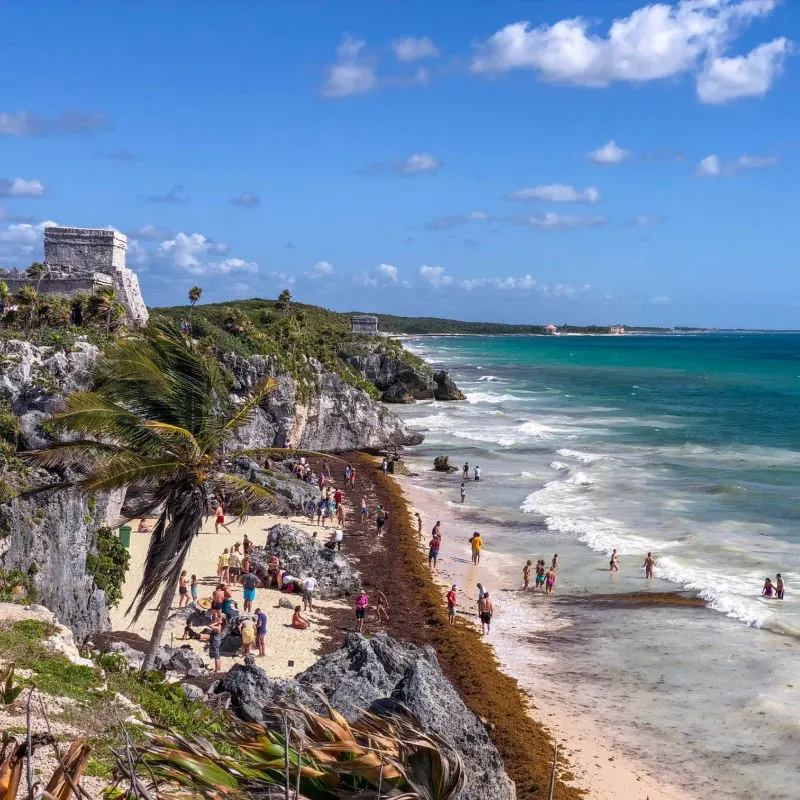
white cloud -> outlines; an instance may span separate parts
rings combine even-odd
[[[446,230],[450,230],[472,222],[488,222],[492,220],[491,215],[486,212],[480,211],[473,211],[465,214],[441,216],[427,222],[423,226],[426,230],[433,231]]]
[[[782,73],[785,56],[792,50],[789,40],[782,37],[753,49],[747,55],[732,57],[716,57],[709,60],[697,80],[697,95],[703,103],[721,104],[744,97],[760,97],[768,92],[775,78]]]
[[[635,227],[649,227],[661,224],[666,221],[666,218],[660,215],[640,215],[629,220],[628,224]]]
[[[392,265],[381,263],[375,268],[377,272],[387,280],[391,282],[398,282],[398,268]]]
[[[611,140],[594,151],[587,154],[588,159],[598,164],[607,165],[617,164],[632,158],[632,152],[617,145],[614,140]]]
[[[0,134],[21,137],[76,134],[90,135],[98,131],[111,128],[111,123],[104,115],[90,112],[72,111],[50,118],[41,117],[26,111],[7,113],[0,113]]]
[[[563,215],[552,212],[542,214],[521,216],[515,220],[520,224],[540,230],[560,230],[593,227],[597,227],[607,224],[608,218],[601,216],[585,216]]]
[[[398,60],[406,62],[438,57],[439,51],[432,40],[428,37],[404,37],[393,41],[392,47]]]
[[[128,266],[135,266],[142,270],[146,269],[150,261],[150,256],[138,240],[129,238],[127,242],[127,246],[126,259]]]
[[[376,287],[380,285],[399,285],[408,286],[408,282],[399,280],[399,271],[396,266],[384,263],[380,263],[369,270],[363,270],[353,277],[353,281],[359,285]]]
[[[12,179],[4,179],[0,178],[0,197],[41,197],[45,195],[46,191],[45,185],[39,180],[28,180],[17,177]]]
[[[230,201],[232,205],[243,208],[254,208],[260,206],[260,198],[256,195],[250,192],[244,192]]]
[[[658,306],[667,306],[671,304],[671,298],[667,296],[653,296],[650,301],[651,305]]]
[[[570,185],[560,184],[550,184],[517,190],[510,195],[510,200],[523,201],[543,201],[555,203],[584,203],[595,204],[601,201],[600,191],[595,187],[590,186],[581,191]]]
[[[48,220],[37,224],[23,223],[11,224],[4,230],[0,232],[0,242],[5,244],[24,245],[37,245],[42,243],[45,227],[57,226],[56,222]]]
[[[219,260],[208,259],[208,256],[227,254],[228,246],[224,243],[214,241],[199,233],[188,234],[181,232],[172,239],[162,242],[157,249],[157,255],[165,259],[174,266],[195,275],[214,274],[228,274],[236,271],[257,272],[258,264],[238,258]]]
[[[329,261],[321,260],[316,262],[311,270],[305,273],[306,277],[312,280],[320,279],[330,277],[334,272],[334,267]]]
[[[202,270],[196,274],[215,274],[213,273],[227,274],[236,271],[242,271],[252,273],[258,272],[258,264],[255,262],[251,262],[238,258],[230,258],[217,262],[213,262],[203,265]]]
[[[718,155],[713,154],[706,157],[699,162],[695,170],[695,176],[700,177],[718,177],[723,175],[728,176],[734,175],[743,171],[766,168],[777,164],[779,160],[774,156],[756,156],[742,155],[730,161],[723,161]]]
[[[454,279],[450,276],[445,274],[445,268],[440,266],[432,266],[424,265],[419,268],[419,275],[423,281],[435,287],[439,287],[448,286],[454,284]]]
[[[362,40],[358,40],[346,35],[337,49],[337,61],[326,69],[325,77],[321,91],[324,96],[334,99],[356,94],[368,93],[376,88],[378,83],[374,62],[362,57],[361,51],[367,44]]]
[[[164,241],[172,238],[172,232],[167,228],[158,226],[152,223],[144,225],[131,233],[138,239],[142,239],[150,241]]]
[[[731,68],[724,63],[714,66],[742,29],[755,19],[769,15],[780,0],[681,0],[675,4],[655,3],[636,9],[628,16],[614,20],[605,34],[594,33],[590,19],[578,17],[536,27],[525,21],[507,25],[479,44],[471,65],[473,73],[492,74],[518,69],[534,70],[542,80],[592,87],[605,87],[617,81],[636,83],[657,80],[697,71],[704,60],[710,60],[712,76],[703,79],[705,89],[698,94],[703,102],[719,102],[755,92],[732,92],[730,86],[739,83],[730,77]],[[778,46],[773,41],[767,51],[760,51],[744,72],[769,71],[768,63],[777,63],[782,56],[777,53]],[[771,77],[762,92],[769,88]]]
[[[402,164],[402,173],[409,175],[420,174],[422,173],[436,171],[442,167],[441,162],[435,157],[429,153],[422,152],[413,154]]]

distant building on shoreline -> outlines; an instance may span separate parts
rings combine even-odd
[[[552,324],[547,324],[544,329],[544,333],[547,335],[554,335],[558,334],[558,330],[556,326]]]
[[[118,301],[126,308],[126,324],[133,326],[146,325],[149,315],[141,294],[136,273],[126,266],[127,237],[116,230],[76,228],[51,226],[44,229],[44,270],[38,275],[32,275],[16,270],[0,270],[0,280],[4,281],[12,292],[18,291],[22,286],[32,286],[44,294],[57,294],[70,296],[82,291],[91,292],[105,286],[114,287]]]
[[[379,335],[378,326],[378,317],[370,315],[354,315],[350,317],[351,331],[352,333],[376,336]]]
[[[625,325],[610,325],[609,328],[609,334],[614,335],[621,335],[625,334]]]

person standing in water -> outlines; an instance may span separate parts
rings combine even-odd
[[[609,571],[618,572],[619,570],[617,551],[616,549],[613,549],[610,559],[609,566]]]
[[[532,561],[528,559],[523,569],[523,580],[524,582],[523,591],[528,591],[531,574]]]
[[[472,561],[473,565],[478,566],[480,562],[481,549],[482,545],[482,539],[479,533],[475,531],[470,539],[471,547]]]
[[[474,467],[474,480],[476,481],[480,481],[481,479],[481,470],[479,466]]]
[[[465,462],[462,473],[464,481],[465,479],[466,481],[469,477],[469,463]]]
[[[545,572],[546,572],[544,559],[537,561],[536,570],[535,586],[534,590],[540,589],[544,590],[545,578]]]
[[[775,588],[770,578],[767,576],[764,586],[762,590],[762,596],[770,598],[774,597],[775,592]]]
[[[558,568],[557,559],[558,561],[558,554],[554,554],[551,564],[551,571],[555,572]]]
[[[784,582],[780,573],[776,574],[776,593],[777,599],[783,600],[785,592]]]
[[[462,505],[465,501],[466,493],[465,483],[463,481],[460,488],[460,495]]]
[[[482,593],[482,596],[478,603],[478,610],[482,627],[481,635],[490,634],[490,629],[493,612],[493,605],[488,592]]]
[[[646,572],[646,579],[653,579],[653,572],[656,560],[649,551],[643,565]]]

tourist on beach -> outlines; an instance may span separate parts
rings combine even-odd
[[[228,548],[224,548],[223,552],[218,559],[218,565],[217,572],[219,581],[225,584],[229,579],[229,563],[230,557]]]
[[[455,611],[457,604],[457,587],[454,583],[447,595],[447,603],[449,623],[451,626],[454,625],[455,615]]]
[[[303,610],[313,611],[313,604],[314,594],[317,588],[317,580],[310,574],[303,582]]]
[[[253,602],[256,598],[256,587],[261,584],[260,578],[254,574],[249,572],[241,576],[240,581],[243,587],[244,611],[247,613],[251,612]]]
[[[179,598],[178,609],[188,605],[189,601],[187,581],[187,571],[183,570],[180,575],[179,582]]]
[[[545,586],[545,590],[546,594],[550,594],[553,592],[556,581],[556,574],[555,570],[551,568],[546,577]]]
[[[267,631],[267,623],[268,625],[267,615],[259,608],[255,609],[256,621],[256,646],[258,650],[259,656],[265,656],[265,639]]]
[[[381,466],[382,471],[385,476],[388,470],[388,462],[386,458],[384,456]]]
[[[212,594],[212,600],[211,611],[221,611],[225,599],[224,590],[224,585],[219,583]]]
[[[369,514],[367,502],[365,497],[362,497],[361,502],[361,520],[362,524],[366,523]]]
[[[785,593],[784,582],[780,573],[776,574],[776,595],[777,599],[783,600]]]
[[[646,579],[653,579],[653,572],[656,560],[649,551],[643,565],[646,572]]]
[[[485,592],[482,596],[478,603],[478,608],[481,624],[481,634],[484,635],[490,633],[490,629],[493,612],[493,605],[488,592]]]
[[[243,554],[248,555],[253,546],[246,533],[245,535],[244,533],[242,545]]]
[[[153,532],[148,525],[145,519],[142,517],[137,528],[137,533],[145,534]]]
[[[465,501],[466,496],[466,492],[465,483],[463,482],[462,481],[460,489],[460,493],[461,503],[463,504]]]
[[[267,564],[267,571],[266,588],[270,588],[274,583],[277,584],[277,575],[280,568],[280,561],[273,553],[269,558]]]
[[[223,501],[221,495],[218,499],[216,508],[215,529],[215,533],[219,535],[219,528],[223,527],[229,534],[231,531],[227,524],[225,524]]]
[[[321,493],[325,488],[325,483],[326,479],[324,473],[320,471],[317,481],[317,485]]]
[[[616,549],[613,549],[610,559],[609,566],[610,571],[618,572],[619,570],[618,558]]]
[[[325,520],[325,516],[327,508],[327,504],[324,498],[323,498],[318,501],[317,506],[317,526],[322,525],[324,528]]]
[[[232,582],[237,582],[240,574],[241,562],[241,555],[238,550],[240,546],[237,542],[229,555],[229,580]]]
[[[255,641],[256,631],[255,624],[251,618],[246,616],[241,621],[239,624],[239,631],[242,642],[242,655],[247,656],[250,652],[250,650]]]
[[[355,601],[356,627],[357,632],[363,632],[363,625],[366,614],[366,610],[370,600],[362,588],[359,593]]]
[[[432,530],[432,536],[441,539],[441,522],[437,521],[434,526]]]
[[[762,591],[762,595],[766,597],[773,598],[775,591],[774,585],[772,583],[771,578],[767,577]]]
[[[472,561],[473,565],[479,566],[482,543],[482,539],[479,533],[476,530],[470,538]]]
[[[558,554],[554,554],[551,564],[551,570],[555,572],[558,568],[558,563],[557,565],[558,558]]]
[[[477,585],[478,593],[477,602],[479,603],[484,594],[488,594],[488,590],[486,588],[480,581]]]
[[[198,601],[198,584],[197,577],[194,573],[191,576],[190,589],[192,603]]]
[[[301,612],[301,605],[295,606],[291,624],[292,627],[299,630],[305,630],[311,625],[310,621],[302,617]]]
[[[381,505],[376,506],[376,519],[377,533],[381,534],[388,517],[388,513],[383,509]]]
[[[385,621],[389,622],[388,605],[388,601],[383,593],[379,590],[377,590],[378,597],[378,601],[375,609],[378,622]]]
[[[343,528],[345,524],[345,510],[344,505],[340,503],[336,508],[336,516],[338,525]]]
[[[345,487],[349,486],[350,476],[350,470],[351,468],[349,463],[345,467],[343,475]]]
[[[251,561],[249,555],[245,555],[242,559],[241,563],[240,574],[244,574],[251,571]]]
[[[536,569],[535,586],[534,590],[539,589],[544,589],[546,569],[544,559],[537,561]]]
[[[465,461],[462,472],[463,479],[466,480],[469,478],[469,463]]]
[[[334,496],[334,501],[337,508],[342,505],[343,498],[343,494],[341,489],[336,489]]]
[[[351,467],[350,476],[350,486],[351,490],[355,490],[356,478],[356,471],[354,467]]]
[[[327,459],[323,459],[323,466],[322,468],[324,473],[327,475],[328,479],[331,479],[331,475],[329,466],[328,461]]]
[[[474,467],[474,480],[476,481],[480,481],[481,479],[481,470],[479,466]]]
[[[429,568],[431,568],[435,571],[437,571],[437,564],[441,540],[439,536],[434,533],[429,543],[429,554],[428,558]]]
[[[523,580],[524,582],[523,591],[528,591],[531,574],[532,561],[528,559],[523,569]]]
[[[210,626],[209,647],[209,655],[214,661],[214,672],[217,673],[221,672],[221,661],[220,648],[223,636],[224,621],[220,612],[215,612]]]
[[[417,527],[417,533],[421,539],[423,535],[423,521],[419,512],[415,512],[415,516]]]

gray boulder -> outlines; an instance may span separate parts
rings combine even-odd
[[[265,548],[256,547],[251,552],[251,560],[253,567],[265,574],[269,557],[274,554],[279,558],[282,567],[292,575],[301,579],[312,574],[318,582],[317,594],[321,599],[328,599],[354,595],[361,587],[360,576],[343,556],[327,548],[317,539],[313,538],[301,529],[288,524],[277,524],[268,529]]]
[[[229,698],[231,711],[246,721],[269,725],[272,721],[266,707],[298,702],[321,714],[326,714],[325,701],[349,719],[354,719],[362,711],[387,699],[403,703],[420,719],[425,729],[442,737],[462,756],[467,774],[466,787],[459,796],[459,800],[514,800],[516,796],[514,785],[505,772],[502,761],[484,726],[466,707],[452,686],[442,673],[433,650],[400,643],[383,634],[367,639],[351,633],[340,648],[291,680],[273,680],[252,663],[235,666],[217,685],[216,692]]]
[[[145,655],[142,651],[137,650],[133,648],[125,642],[112,642],[108,647],[108,652],[120,655],[125,658],[130,668],[137,671],[141,668]]]
[[[191,701],[197,701],[202,700],[205,696],[203,689],[193,684],[184,682],[185,683],[181,683],[181,687],[186,698]]]
[[[437,401],[453,401],[464,400],[465,396],[455,383],[450,372],[445,370],[435,371],[433,375],[436,385],[434,396]]]
[[[208,669],[202,656],[188,646],[174,648],[167,646],[162,646],[156,654],[154,664],[155,670],[165,671],[171,671],[192,677],[200,677],[208,673]]]
[[[274,495],[274,501],[265,503],[274,511],[276,507],[285,513],[301,515],[306,513],[309,503],[318,501],[320,494],[317,488],[306,483],[287,472],[269,471],[247,457],[237,457],[233,463],[233,472],[238,475],[269,490]]]

